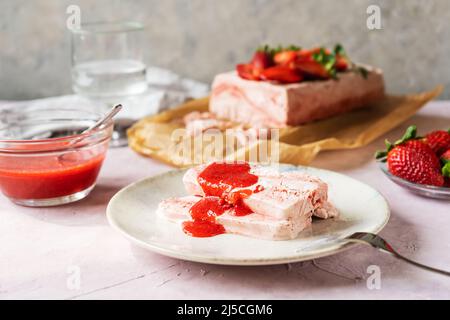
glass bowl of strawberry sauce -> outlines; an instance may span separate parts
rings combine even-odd
[[[102,115],[93,111],[61,109],[42,109],[36,110],[10,111],[3,113],[0,119],[0,191],[13,202],[20,205],[36,207],[61,205],[82,199],[87,196],[94,187],[101,167],[107,151],[113,128],[113,122],[109,121],[99,128],[86,133],[81,132],[97,121]]]

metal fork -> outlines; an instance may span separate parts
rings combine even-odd
[[[390,254],[399,259],[421,268],[431,271],[439,273],[443,275],[450,276],[450,272],[425,265],[412,260],[407,258],[395,251],[389,243],[379,236],[375,234],[363,232],[358,232],[353,234],[346,238],[347,241],[367,244],[382,251]]]

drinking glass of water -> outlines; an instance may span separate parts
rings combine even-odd
[[[82,24],[80,28],[72,30],[71,44],[72,72],[72,82],[74,92],[91,100],[100,108],[108,109],[112,105],[121,103],[126,108],[131,106],[127,105],[127,101],[131,101],[133,98],[146,92],[148,88],[146,77],[146,66],[143,60],[144,26],[137,22],[106,22],[104,23],[92,23]],[[126,130],[135,120],[119,118],[115,124],[115,130],[111,144],[117,146],[126,145]]]

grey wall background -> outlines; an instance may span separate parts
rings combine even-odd
[[[378,66],[385,70],[389,92],[399,93],[426,90],[439,83],[445,84],[446,89],[441,98],[450,98],[450,0],[230,0],[89,0],[0,0],[0,99],[29,99],[70,93],[69,33],[66,27],[66,7],[71,4],[80,5],[82,22],[106,20],[132,19],[144,22],[149,27],[146,31],[146,63],[167,68],[194,79],[210,82],[216,73],[233,68],[236,63],[248,60],[254,48],[263,43],[312,45],[343,43],[353,59]],[[382,10],[382,30],[368,30],[366,26],[366,8],[371,4],[378,4]]]

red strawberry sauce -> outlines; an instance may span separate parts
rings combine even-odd
[[[0,187],[2,191],[6,196],[17,199],[44,199],[69,195],[86,189],[94,184],[100,170],[104,157],[105,156],[101,155],[84,162],[65,163],[60,161],[57,156],[53,158],[39,159],[16,159],[14,165],[10,165],[11,169],[0,169]],[[4,164],[7,161],[12,161],[5,158],[0,158],[0,164]],[[27,168],[33,166],[32,170]]]
[[[253,212],[244,204],[242,200],[251,195],[254,191],[247,189],[243,189],[236,192],[231,192],[235,188],[243,188],[252,186],[258,182],[258,176],[250,173],[251,166],[247,163],[222,163],[216,162],[207,166],[199,175],[197,180],[203,191],[205,196],[190,208],[190,213],[192,220],[183,222],[183,232],[194,237],[209,237],[225,233],[225,228],[216,222],[216,217],[221,215],[232,208],[235,216],[245,216]],[[262,191],[262,187],[258,186],[256,192]]]

